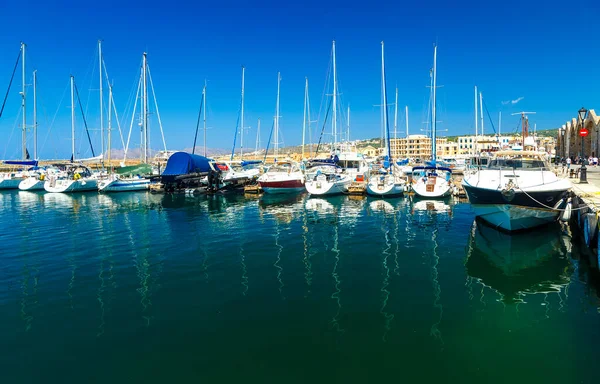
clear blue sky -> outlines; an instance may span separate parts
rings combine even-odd
[[[330,60],[331,40],[336,39],[339,84],[344,109],[351,105],[351,138],[379,137],[380,128],[380,92],[380,41],[385,40],[389,103],[393,101],[394,86],[399,87],[399,105],[409,107],[411,133],[421,133],[429,92],[428,87],[434,42],[438,43],[438,84],[439,136],[473,133],[473,85],[478,85],[497,126],[498,112],[503,111],[503,132],[515,131],[519,118],[509,114],[523,110],[538,112],[530,119],[539,129],[556,128],[574,115],[581,106],[600,109],[599,30],[600,4],[592,0],[433,2],[357,2],[347,1],[261,2],[237,1],[202,2],[186,1],[136,2],[118,1],[88,2],[4,0],[0,8],[0,93],[3,99],[22,40],[27,44],[27,76],[30,84],[34,68],[38,70],[40,158],[69,157],[70,148],[69,74],[75,75],[90,127],[99,128],[97,57],[97,39],[102,38],[105,63],[114,85],[114,98],[127,130],[132,112],[126,108],[138,78],[142,52],[147,52],[169,149],[191,148],[204,79],[208,80],[208,147],[231,149],[240,104],[241,64],[246,67],[245,119],[249,127],[245,147],[255,147],[257,118],[262,118],[261,141],[265,146],[275,110],[277,71],[281,71],[281,128],[285,145],[300,144],[305,76],[309,78],[313,119],[317,116]],[[21,79],[18,71],[0,125],[0,158],[20,158],[19,108]],[[78,113],[77,144],[81,157],[90,155],[83,137],[82,121]],[[152,145],[158,149],[157,122],[153,115]],[[28,122],[32,120],[32,87],[28,88]],[[139,131],[133,131],[132,146],[139,145]],[[100,148],[98,131],[92,133],[97,152]],[[313,138],[321,127],[313,124]],[[490,122],[486,119],[486,132],[491,132]],[[119,141],[115,139],[112,147],[121,148]],[[523,98],[516,104],[502,102]]]

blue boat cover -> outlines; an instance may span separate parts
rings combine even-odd
[[[251,165],[264,163],[262,161],[258,160],[245,160],[241,162],[241,166],[243,167],[247,165]]]
[[[413,171],[420,170],[437,170],[449,172],[451,173],[452,171],[450,168],[437,166],[416,166],[412,169]]]
[[[404,160],[399,160],[395,163],[398,165],[407,165],[409,163],[409,159],[402,159]]]
[[[8,165],[15,165],[32,166],[36,166],[38,165],[38,161],[36,160],[7,160],[3,162]]]
[[[162,176],[175,176],[193,173],[208,173],[211,169],[209,161],[210,160],[205,157],[184,152],[177,152],[170,156]]]

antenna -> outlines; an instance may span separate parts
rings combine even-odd
[[[510,114],[512,115],[521,115],[522,131],[522,142],[523,148],[525,148],[525,139],[528,135],[528,119],[525,115],[532,114],[536,114],[536,112],[529,112],[524,111],[520,112]]]

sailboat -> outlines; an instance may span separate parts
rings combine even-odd
[[[350,184],[354,181],[357,174],[363,174],[368,171],[368,167],[361,154],[349,151],[338,151],[338,147],[337,138],[338,134],[337,119],[338,101],[336,57],[336,50],[335,41],[333,41],[332,48],[332,62],[333,82],[332,105],[332,131],[333,141],[331,158],[322,160],[315,159],[313,162],[323,164],[328,162],[340,166],[322,167],[316,171],[307,170],[307,178],[305,186],[311,196],[315,196],[332,195],[346,193]]]
[[[379,169],[378,174],[371,173],[366,189],[369,195],[384,197],[389,197],[403,195],[405,188],[406,181],[401,178],[401,172],[395,164],[392,158],[391,151],[389,125],[387,103],[387,95],[384,52],[384,42],[381,42],[382,54],[382,95],[383,103],[382,105],[383,111],[382,115],[383,119],[383,126],[386,133],[385,137],[387,155],[384,161],[383,167]],[[396,92],[396,117],[397,115],[397,90]]]
[[[263,174],[258,178],[258,182],[262,190],[266,193],[296,193],[304,190],[304,175],[296,162],[289,161],[277,162],[278,150],[279,120],[280,82],[281,78],[279,71],[278,73],[276,112],[273,129],[275,145],[274,152],[276,163],[270,167],[268,171]],[[265,159],[268,151],[268,147],[265,155]]]
[[[47,192],[56,193],[82,192],[85,191],[97,191],[98,187],[97,178],[93,176],[91,170],[82,164],[69,164],[66,177],[50,176],[44,180],[44,188]],[[75,82],[74,77],[72,74],[70,78],[71,90],[71,118],[72,150],[71,161],[75,162]]]
[[[436,131],[437,125],[436,118],[436,84],[437,76],[436,72],[437,50],[437,46],[434,46],[434,60],[432,74],[433,78],[432,83],[432,121],[431,119],[432,129],[431,141],[432,149],[432,156],[431,165],[413,167],[413,175],[416,171],[421,176],[412,184],[412,188],[416,195],[427,198],[443,198],[451,195],[452,189],[452,185],[451,181],[452,171],[450,168],[438,166],[436,163]]]
[[[26,145],[27,136],[26,135],[26,83],[25,72],[26,68],[25,63],[25,58],[26,44],[22,42],[18,59],[21,58],[22,72],[22,89],[20,93],[21,97],[22,123],[22,160],[4,161],[4,165],[12,165],[15,169],[9,172],[0,173],[0,189],[17,189],[20,183],[27,178],[28,174],[22,169],[26,167],[37,166],[37,162],[34,155],[34,160],[30,160]],[[7,94],[10,92],[10,84],[13,82],[11,77]],[[3,113],[0,110],[0,115]],[[15,73],[13,71],[13,78]]]
[[[140,83],[142,94],[142,113],[141,118],[143,151],[142,152],[142,164],[132,167],[124,167],[118,168],[107,178],[99,181],[98,188],[100,192],[140,191],[149,189],[150,184],[150,180],[138,174],[134,174],[134,172],[142,172],[150,168],[145,166],[148,160],[149,149],[148,128],[148,79],[149,75],[147,63],[147,54],[143,53]],[[111,106],[114,107],[113,92],[112,86],[109,82],[108,148],[108,161],[110,165],[111,137],[111,133],[112,129],[111,124]],[[104,66],[104,62],[102,58],[101,51],[99,51],[101,73]],[[126,156],[127,150],[124,151]],[[126,176],[128,172],[130,176]],[[102,89],[102,84],[99,88]],[[100,99],[102,100],[102,94]]]

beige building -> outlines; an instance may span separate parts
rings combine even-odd
[[[391,139],[390,141],[392,157],[397,159],[408,158],[426,160],[431,158],[431,139],[425,135],[409,135],[408,138]],[[454,142],[450,142],[445,138],[436,138],[437,150],[437,157],[453,156],[458,154],[458,144]]]
[[[364,156],[371,157],[376,157],[378,154],[378,149],[370,145],[361,150],[361,151]]]

